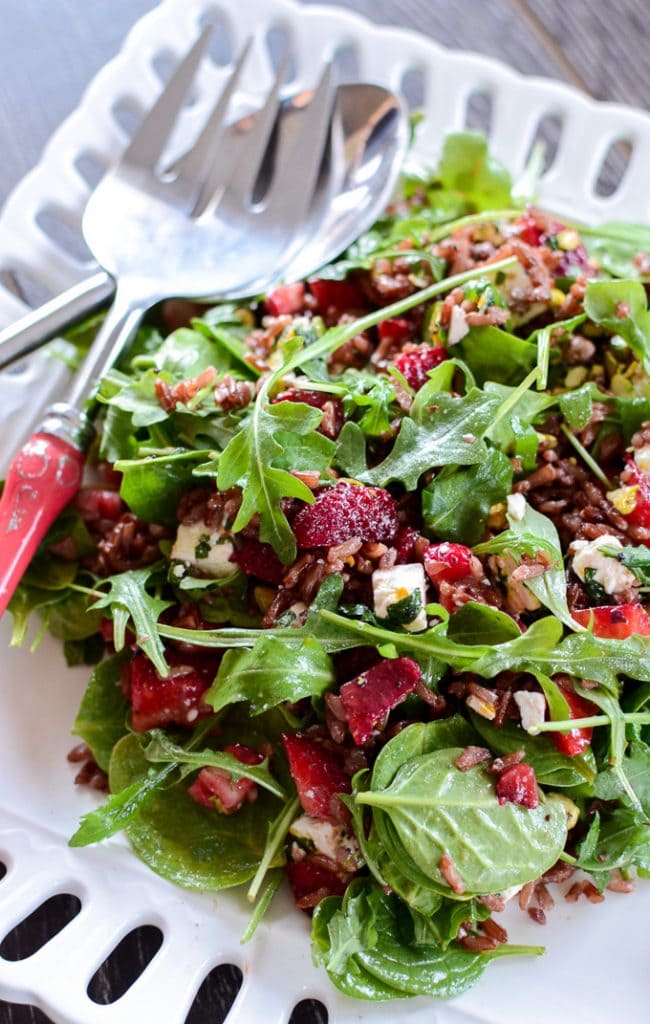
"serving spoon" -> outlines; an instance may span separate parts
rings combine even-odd
[[[339,85],[337,97],[339,116],[331,144],[339,149],[338,174],[321,173],[296,253],[281,273],[282,280],[299,280],[312,274],[342,252],[377,219],[390,199],[408,147],[408,126],[406,114],[399,98],[382,87],[365,83]],[[115,294],[115,281],[105,270],[99,270],[0,331],[0,370],[31,353],[69,328],[110,304]],[[313,92],[306,91],[281,102],[277,131],[286,133],[292,130],[292,115],[313,98]],[[228,132],[229,150],[235,155],[242,138],[241,128],[250,117],[248,113],[233,123]]]

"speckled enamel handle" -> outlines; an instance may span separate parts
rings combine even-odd
[[[0,616],[4,612],[20,580],[40,543],[57,516],[76,494],[81,481],[85,455],[68,441],[43,432],[33,435],[16,455],[9,470],[0,504]]]

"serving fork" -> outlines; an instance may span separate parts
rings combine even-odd
[[[308,105],[296,112],[301,126],[269,149],[285,67],[280,67],[264,104],[257,114],[232,166],[219,159],[219,146],[224,142],[227,110],[249,51],[245,47],[194,146],[170,168],[161,167],[164,152],[209,43],[210,29],[206,29],[183,59],[133,137],[119,163],[106,175],[89,200],[82,223],[85,239],[101,266],[117,281],[115,300],[64,402],[51,407],[40,426],[12,461],[0,504],[0,616],[5,609],[23,573],[52,522],[75,495],[82,478],[85,454],[93,435],[93,397],[98,380],[112,366],[138,326],[146,310],[167,296],[226,298],[260,291],[281,273],[304,238],[299,227],[305,221],[320,172],[331,123],[334,93],[330,67],[325,68]],[[267,179],[262,200],[253,194],[263,170]]]

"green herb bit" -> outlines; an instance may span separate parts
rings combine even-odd
[[[612,490],[612,484],[606,476],[601,468],[582,444],[573,432],[563,423],[561,429],[564,434],[588,467],[596,477],[608,490]]]

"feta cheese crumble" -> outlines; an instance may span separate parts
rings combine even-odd
[[[600,585],[609,596],[635,585],[637,581],[633,573],[616,559],[616,553],[622,550],[623,546],[615,536],[605,534],[592,541],[582,540],[574,541],[570,546],[570,552],[573,556],[572,565],[573,570],[582,581],[592,581]],[[609,550],[615,554],[607,553]]]
[[[543,723],[545,718],[546,700],[543,694],[537,692],[517,691],[512,695],[520,711],[522,728],[528,732],[533,728]]]
[[[412,564],[400,565],[384,570],[376,570],[372,575],[374,610],[378,619],[391,619],[397,624],[402,625],[407,632],[417,632],[427,628],[426,606],[426,580],[423,566],[417,562]],[[399,617],[400,603],[407,614],[410,610],[415,613],[406,621]]]
[[[187,525],[180,524],[169,558],[173,562],[183,563],[189,568],[199,569],[205,576],[216,579],[232,575],[237,570],[229,558],[234,552],[234,545],[228,536],[210,529],[203,521]]]
[[[644,473],[650,475],[650,445],[644,445],[634,451],[634,461],[637,467]]]

